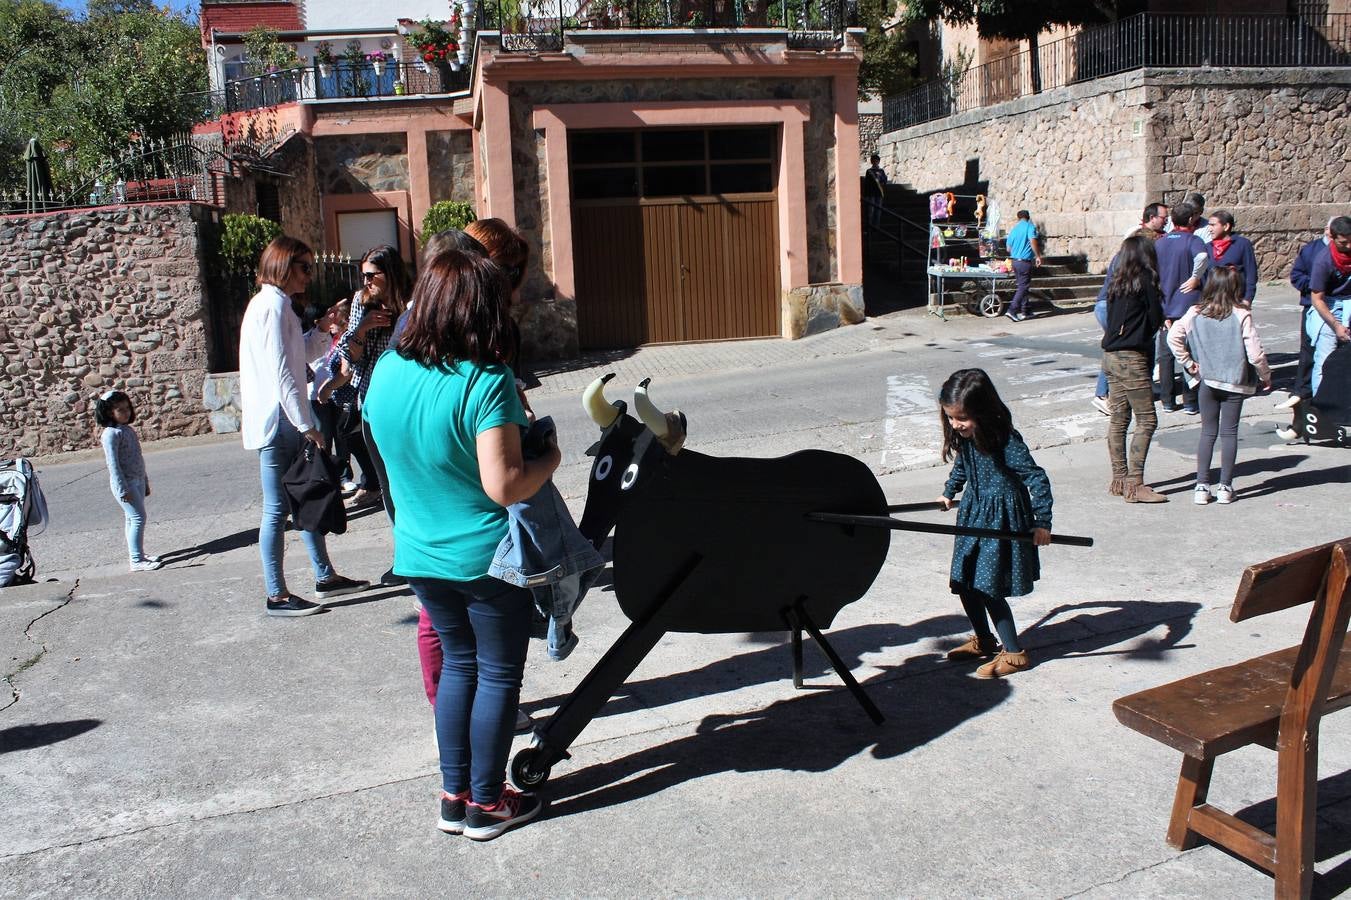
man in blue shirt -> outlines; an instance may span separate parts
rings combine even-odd
[[[1042,265],[1043,261],[1039,246],[1040,236],[1037,229],[1030,220],[1030,213],[1026,210],[1018,210],[1017,222],[1006,237],[1006,247],[1014,269],[1016,289],[1006,315],[1016,323],[1032,317],[1032,313],[1027,309],[1033,268]]]
[[[1159,369],[1159,396],[1165,411],[1176,412],[1179,408],[1177,402],[1177,368],[1167,341],[1167,331],[1175,321],[1183,317],[1189,308],[1201,299],[1199,288],[1209,263],[1209,255],[1204,242],[1192,232],[1197,216],[1196,207],[1185,201],[1172,208],[1173,230],[1157,241],[1158,271],[1165,321],[1158,337],[1156,353]],[[1181,388],[1184,411],[1189,414],[1199,413],[1196,389],[1187,387],[1184,379]]]
[[[1291,409],[1302,400],[1312,399],[1311,380],[1313,349],[1308,332],[1308,317],[1312,308],[1311,301],[1311,277],[1314,263],[1319,256],[1328,253],[1327,248],[1331,241],[1331,224],[1334,219],[1329,219],[1322,236],[1309,241],[1300,251],[1291,269],[1290,282],[1300,293],[1300,303],[1299,350],[1295,384],[1291,390],[1291,397],[1280,406]]]

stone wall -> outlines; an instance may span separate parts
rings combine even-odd
[[[878,148],[893,182],[907,183],[922,193],[980,187],[1001,210],[1001,226],[1007,230],[1017,209],[1028,208],[1048,236],[1048,253],[1085,255],[1092,270],[1101,272],[1147,201],[1177,202],[1186,191],[1198,190],[1208,198],[1207,209],[1228,208],[1255,244],[1263,278],[1285,277],[1298,246],[1319,230],[1330,215],[1346,212],[1351,190],[1351,172],[1337,161],[1348,140],[1348,90],[1351,86],[1351,69],[1295,70],[1151,69],[1134,71],[975,110],[883,135]]]
[[[1346,163],[1346,149],[1351,142],[1351,70],[1219,70],[1151,72],[1146,92],[1151,131],[1147,192],[1172,204],[1193,189],[1207,197],[1207,210],[1226,209],[1235,215],[1238,229],[1253,241],[1262,278],[1285,278],[1300,247],[1320,231],[1331,216],[1351,214],[1351,168]]]
[[[1053,255],[1082,253],[1101,271],[1128,228],[1139,223],[1139,213],[1146,201],[1145,177],[1148,154],[1141,72],[1133,72],[964,113],[883,135],[877,150],[892,182],[908,184],[923,193],[954,190],[960,193],[985,193],[999,209],[1001,228],[1011,227],[1016,210],[1027,208],[1048,237],[1046,251]]]
[[[467,202],[476,205],[473,155],[472,148],[472,131],[462,130],[427,132],[427,145],[431,202],[450,201]]]
[[[858,117],[860,158],[863,162],[863,167],[866,168],[871,154],[875,152],[883,132],[883,115],[879,113],[860,113]]]
[[[409,169],[406,134],[400,133],[367,134],[315,138],[315,147],[318,184],[322,194],[352,194],[382,191],[409,191]]]
[[[90,406],[93,396],[115,387],[130,393],[138,411],[137,431],[143,439],[209,432],[200,397],[207,366],[206,304],[199,237],[207,209],[186,203],[103,208],[41,215],[0,217],[0,418],[0,456],[42,454],[96,446],[98,437]]]

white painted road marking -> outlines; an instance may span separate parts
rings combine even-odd
[[[940,451],[942,438],[938,417],[936,393],[924,375],[909,374],[887,376],[886,414],[881,466],[884,471],[914,467],[918,465],[933,465]]]

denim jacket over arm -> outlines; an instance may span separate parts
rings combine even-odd
[[[488,572],[489,576],[532,590],[537,608],[546,619],[549,656],[556,660],[564,659],[576,645],[577,639],[571,628],[571,619],[584,594],[597,580],[605,564],[604,559],[578,529],[560,493],[550,479],[533,497],[508,507],[508,532],[500,543]],[[550,429],[553,423],[546,417],[531,425],[531,431]]]

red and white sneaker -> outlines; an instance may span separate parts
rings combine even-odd
[[[479,841],[491,840],[510,829],[526,823],[538,815],[542,808],[542,803],[538,797],[532,794],[518,792],[509,787],[504,787],[502,795],[496,803],[488,806],[482,806],[471,801],[466,806],[465,826],[463,833],[466,837]]]

